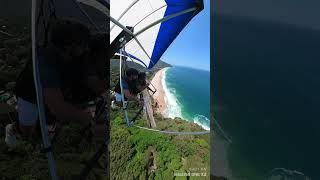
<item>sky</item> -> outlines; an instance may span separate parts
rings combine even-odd
[[[169,47],[163,55],[161,59],[166,62],[172,65],[185,66],[190,67],[195,69],[210,70],[210,0],[204,0],[204,9],[189,22],[189,23],[182,31]]]

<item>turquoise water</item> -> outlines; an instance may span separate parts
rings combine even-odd
[[[166,69],[164,73],[162,82],[166,96],[166,102],[168,106],[166,111],[165,116],[173,118],[175,117],[179,117],[192,122],[192,121],[200,125],[204,128],[208,130],[210,127],[210,119],[209,121],[210,113],[210,72],[202,70],[194,69],[183,67],[174,66]]]

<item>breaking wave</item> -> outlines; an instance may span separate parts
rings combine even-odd
[[[197,114],[197,115],[194,116],[193,121],[195,123],[201,126],[202,128],[206,130],[210,130],[210,119],[205,116]]]
[[[176,91],[175,89],[171,88],[169,89],[166,83],[166,73],[168,69],[169,68],[165,68],[163,72],[162,78],[161,83],[162,81],[162,85],[165,95],[165,100],[166,108],[164,112],[163,113],[164,116],[168,118],[173,118],[177,117],[182,118],[181,107],[181,106],[178,100],[175,95]]]

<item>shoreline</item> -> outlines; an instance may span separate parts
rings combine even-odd
[[[174,119],[176,117],[180,118],[191,123],[197,124],[198,125],[204,130],[210,130],[210,127],[206,126],[201,123],[199,118],[209,118],[202,115],[198,115],[192,119],[186,119],[182,114],[182,110],[176,101],[177,101],[173,94],[169,93],[166,85],[164,81],[166,71],[170,67],[166,67],[156,72],[151,81],[151,82],[157,90],[155,94],[153,96],[154,99],[157,104],[156,105],[155,112],[160,113],[163,117],[168,118]]]
[[[156,112],[161,113],[159,114],[164,115],[165,112],[167,108],[166,98],[166,94],[163,87],[162,82],[163,76],[167,68],[163,68],[155,73],[154,77],[152,78],[151,82],[157,90],[153,96],[155,101],[156,101],[157,106],[156,107]]]

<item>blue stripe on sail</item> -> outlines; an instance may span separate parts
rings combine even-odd
[[[183,14],[166,21],[162,22],[160,26],[159,32],[157,36],[151,58],[151,61],[148,67],[148,69],[152,68],[157,62],[173,41],[193,17],[195,15],[194,12],[188,12],[190,13]],[[179,3],[181,4],[181,0],[166,0],[167,5],[168,5],[165,13],[164,16],[165,17],[172,14],[177,13],[182,11],[196,6],[196,0],[184,0],[184,4],[182,5],[175,5]]]
[[[140,59],[135,56],[134,56],[130,54],[125,51],[122,51],[123,55],[127,56],[136,60],[140,62],[147,68],[148,66]]]

